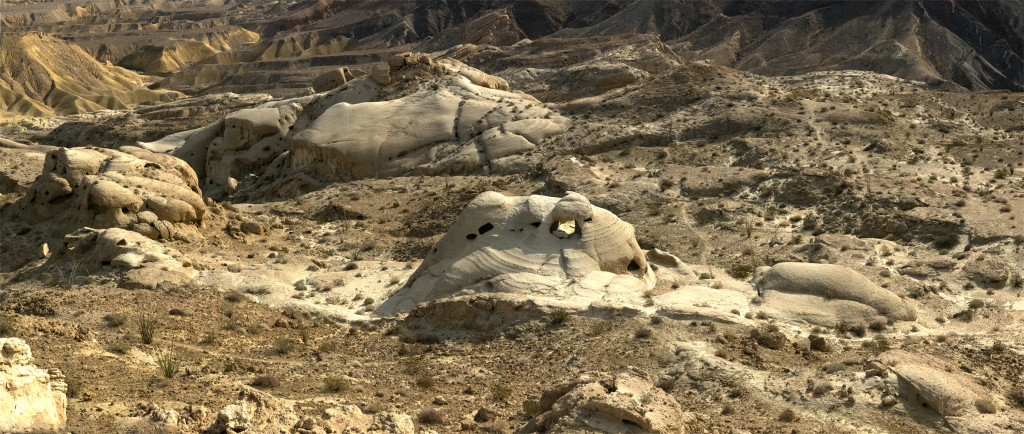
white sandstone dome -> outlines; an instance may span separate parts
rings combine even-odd
[[[636,240],[633,227],[606,210],[592,206],[584,196],[570,192],[562,199],[538,195],[508,197],[496,192],[485,192],[476,197],[460,215],[448,233],[438,242],[403,288],[396,291],[376,310],[380,315],[409,311],[420,303],[447,297],[485,292],[518,294],[561,301],[584,308],[594,302],[618,302],[641,297],[642,293],[654,286],[655,278]]]

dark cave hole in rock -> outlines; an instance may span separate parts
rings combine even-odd
[[[640,271],[641,269],[640,265],[637,263],[636,259],[634,259],[628,264],[627,269],[627,271],[634,272]]]
[[[469,234],[465,237],[469,240],[472,240],[476,238],[478,236],[475,234]]]
[[[494,225],[489,222],[479,227],[478,231],[480,235],[482,235],[494,228]]]
[[[531,223],[531,226],[538,228],[540,226],[541,222],[535,222]]]

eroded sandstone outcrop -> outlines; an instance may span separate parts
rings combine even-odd
[[[545,391],[538,401],[529,402],[532,410],[541,412],[517,432],[523,433],[542,432],[595,432],[618,433],[686,433],[684,422],[687,418],[677,401],[663,390],[653,386],[651,382],[630,373],[615,375],[602,374],[591,376],[585,375],[578,379],[558,384]]]
[[[848,324],[871,321],[875,316],[887,320],[915,320],[916,312],[905,300],[853,270],[839,265],[806,263],[784,262],[759,271],[756,283],[758,292],[766,298],[768,306],[816,324],[831,325],[842,323]]]
[[[180,159],[134,147],[125,147],[118,151],[106,149],[68,148],[57,149],[47,153],[42,174],[37,177],[28,193],[21,201],[26,216],[41,221],[50,220],[69,231],[85,226],[100,228],[125,228],[155,239],[166,239],[185,236],[196,232],[196,226],[201,223],[206,207],[198,186],[198,180],[194,171]]]
[[[585,307],[594,302],[611,301],[618,303],[635,298],[654,285],[655,277],[635,239],[633,227],[606,210],[593,206],[584,196],[571,192],[561,199],[546,196],[508,197],[496,192],[485,192],[476,197],[460,215],[450,230],[434,247],[404,287],[395,292],[377,309],[378,314],[408,311],[421,302],[477,292],[512,293],[551,298]]]
[[[532,165],[520,158],[535,151],[547,137],[566,131],[570,123],[527,94],[508,91],[507,82],[451,59],[435,60],[422,53],[404,53],[388,58],[387,66],[379,65],[366,77],[355,77],[344,69],[331,72],[314,84],[320,89],[341,85],[324,93],[263,104],[255,108],[238,111],[206,127],[169,136],[155,142],[141,144],[144,148],[172,154],[186,161],[195,170],[206,195],[218,197],[251,188],[246,197],[305,192],[323,182],[412,175],[432,175],[510,173],[529,169]]]
[[[66,422],[67,384],[63,382],[64,377],[59,370],[52,369],[48,372],[34,365],[31,350],[23,340],[16,338],[0,338],[0,432],[21,432],[54,431],[62,429]]]

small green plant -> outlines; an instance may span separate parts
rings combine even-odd
[[[349,380],[343,376],[336,375],[326,377],[323,382],[326,392],[339,393],[347,392],[351,387]]]
[[[157,356],[156,361],[162,375],[166,378],[173,378],[177,375],[180,365],[174,353],[169,350],[163,350]]]
[[[747,279],[751,275],[752,271],[752,266],[745,264],[737,264],[726,271],[730,276],[736,279]]]
[[[365,306],[373,305],[375,301],[373,298],[370,298],[368,297],[364,299],[363,304]]]
[[[653,334],[653,330],[649,328],[644,327],[637,330],[634,335],[636,339],[645,339],[650,338]]]
[[[968,307],[972,309],[978,309],[984,307],[985,303],[983,300],[979,299],[974,299],[969,302],[969,303]]]
[[[152,316],[144,311],[140,311],[137,321],[138,329],[142,343],[148,345],[153,343],[154,337],[159,324],[157,320]]]
[[[296,347],[296,343],[293,339],[285,337],[277,338],[273,343],[273,348],[275,353],[280,354],[287,354],[293,351]]]
[[[571,313],[565,310],[555,310],[550,313],[550,320],[552,324],[558,325],[566,323],[571,317]]]

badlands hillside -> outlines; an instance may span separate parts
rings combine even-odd
[[[78,1],[5,1],[0,48],[0,432],[362,433],[535,432],[645,433],[905,432],[1010,433],[1024,431],[1024,103],[1020,1],[961,2],[583,1]]]

